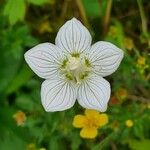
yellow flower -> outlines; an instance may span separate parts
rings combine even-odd
[[[33,143],[29,143],[31,144],[27,145],[27,150],[36,150],[36,145]]]
[[[146,58],[142,56],[139,56],[137,60],[137,64],[136,65],[139,70],[141,74],[144,74],[145,70],[150,66],[147,64],[146,63]]]
[[[125,123],[128,128],[129,126],[129,128],[133,126],[134,122],[131,120],[126,120],[126,122]]]
[[[48,32],[48,33],[52,32],[52,28],[49,22],[47,21],[43,21],[45,22],[40,23],[39,28],[39,32],[42,34]]]
[[[124,39],[124,45],[126,49],[131,50],[133,49],[134,45],[133,40],[131,38],[127,37],[125,38]]]
[[[140,56],[137,60],[137,64],[140,65],[145,65],[145,61],[146,61],[145,57]]]
[[[128,94],[126,89],[124,88],[119,88],[117,92],[116,91],[116,96],[121,100],[125,100],[126,99]]]
[[[110,26],[109,33],[108,31],[108,36],[110,36],[114,38],[116,38],[118,33],[118,31],[117,27],[113,26]]]
[[[16,112],[13,116],[13,117],[15,120],[18,126],[20,126],[24,125],[24,123],[26,120],[26,116],[24,112],[20,111]]]
[[[147,106],[148,109],[150,109],[150,103],[148,103]]]
[[[97,129],[100,127],[101,127],[107,124],[108,122],[108,117],[105,113],[101,113],[101,114],[97,111],[96,110],[92,110],[86,109],[85,111],[85,115],[76,115],[74,118],[73,122],[73,126],[77,128],[82,128],[80,132],[80,136],[83,138],[87,138],[92,139],[96,137],[98,133]]]
[[[117,131],[119,128],[119,122],[117,121],[116,121],[112,122],[112,124],[110,125],[110,129],[111,128],[115,131]]]
[[[41,148],[38,150],[47,150],[45,148]]]

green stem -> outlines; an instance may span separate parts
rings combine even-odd
[[[140,13],[142,24],[142,30],[144,34],[147,34],[147,21],[144,10],[142,2],[142,0],[137,0],[138,5]]]
[[[103,35],[105,35],[107,33],[110,20],[110,16],[112,7],[112,0],[108,0],[107,5],[106,11],[103,21]]]
[[[76,3],[80,13],[82,19],[85,25],[85,26],[89,28],[90,26],[86,15],[82,1],[83,0],[76,0]]]

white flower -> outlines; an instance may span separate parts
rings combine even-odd
[[[60,29],[56,37],[55,44],[47,43],[40,44],[31,49],[25,53],[25,59],[28,64],[35,73],[40,77],[46,79],[43,83],[41,89],[41,94],[42,104],[46,111],[60,111],[68,109],[73,106],[77,98],[78,103],[85,108],[90,109],[94,109],[102,112],[106,111],[108,102],[110,97],[110,84],[103,77],[107,76],[113,73],[118,67],[123,57],[123,51],[111,43],[102,41],[98,42],[91,46],[91,36],[88,30],[83,26],[81,22],[74,18],[65,23]]]

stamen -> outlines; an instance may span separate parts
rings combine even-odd
[[[72,55],[67,58],[63,60],[61,67],[61,73],[64,74],[67,79],[76,83],[76,84],[80,84],[82,81],[86,79],[86,78],[89,74],[91,70],[91,64],[89,60],[85,57],[85,58],[83,57],[81,58],[79,53],[73,53]]]

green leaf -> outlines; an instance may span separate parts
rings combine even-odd
[[[70,137],[71,141],[71,148],[72,150],[76,150],[80,148],[79,147],[81,143],[82,142],[80,136],[79,138],[79,133],[77,132],[73,132],[75,133],[72,133]]]
[[[7,53],[5,50],[7,49],[2,49],[0,59],[1,57],[0,66],[1,70],[0,77],[0,81],[1,85],[0,88],[1,93],[4,89],[5,91],[5,89],[11,80],[12,80],[16,73],[20,65],[22,58],[15,59],[12,54],[13,53]],[[20,53],[22,53],[21,51]],[[6,67],[3,67],[4,66]]]
[[[0,149],[3,150],[3,149],[10,150],[14,150],[19,149],[23,149],[23,145],[26,143],[27,143],[31,140],[30,136],[31,137],[30,133],[29,133],[27,128],[23,127],[21,127],[17,126],[17,125],[14,119],[13,120],[13,116],[16,111],[16,110],[13,109],[9,107],[10,108],[4,107],[0,109],[0,116],[2,116],[1,118],[0,133],[2,133],[0,137]],[[18,142],[17,146],[16,144]],[[15,145],[16,147],[16,149],[15,149]],[[22,148],[19,147],[22,146]],[[3,148],[4,147],[6,148]]]
[[[6,137],[5,139],[4,137],[4,139],[0,141],[0,149],[3,150],[18,150],[16,149],[21,150],[26,150],[26,147],[27,143],[22,140],[22,139],[18,137],[13,133],[9,133]]]
[[[27,27],[25,26],[21,26],[23,27],[15,28],[9,28],[4,30],[0,30],[0,35],[1,33],[0,40],[1,45],[0,66],[1,70],[0,75],[0,84],[1,82],[0,91],[1,93],[5,94],[5,91],[10,84],[12,84],[12,80],[14,79],[18,72],[20,67],[22,66],[23,54],[24,47],[31,46],[35,44],[36,42],[36,40],[32,37],[29,35],[29,31]],[[11,88],[9,92],[10,92],[21,86],[22,83],[16,83],[15,87],[10,87]],[[26,78],[29,78],[29,72],[26,72],[26,74],[28,74]],[[18,73],[22,75],[24,74],[22,73]],[[15,78],[19,78],[21,77],[17,77]],[[13,85],[14,86],[14,82]],[[12,89],[13,88],[15,89]]]
[[[100,9],[98,0],[83,0],[83,5],[84,5],[87,16],[94,18],[95,17],[99,17],[100,15]]]
[[[47,0],[29,0],[27,1],[35,5],[41,5],[49,1]]]
[[[32,74],[31,70],[25,65],[24,64],[18,73],[12,81],[9,86],[7,90],[7,94],[11,93],[15,91],[20,87],[23,85],[31,78]]]
[[[140,141],[138,140],[137,140],[132,139],[128,141],[129,147],[133,150],[149,150],[150,146],[150,140],[148,139],[144,139]]]
[[[134,126],[134,133],[137,137],[142,138],[144,137],[143,131],[144,133],[142,124],[143,123],[139,122]]]
[[[13,25],[17,22],[20,21],[22,21],[24,19],[26,6],[25,3],[25,1],[23,0],[8,0],[5,6],[4,10],[4,14],[7,16],[8,16],[10,24]]]
[[[117,132],[113,132],[111,133],[105,138],[100,142],[97,144],[91,147],[91,150],[100,150],[107,149],[105,148],[109,146],[109,142],[112,140],[114,140],[118,138],[119,132],[118,130]]]

